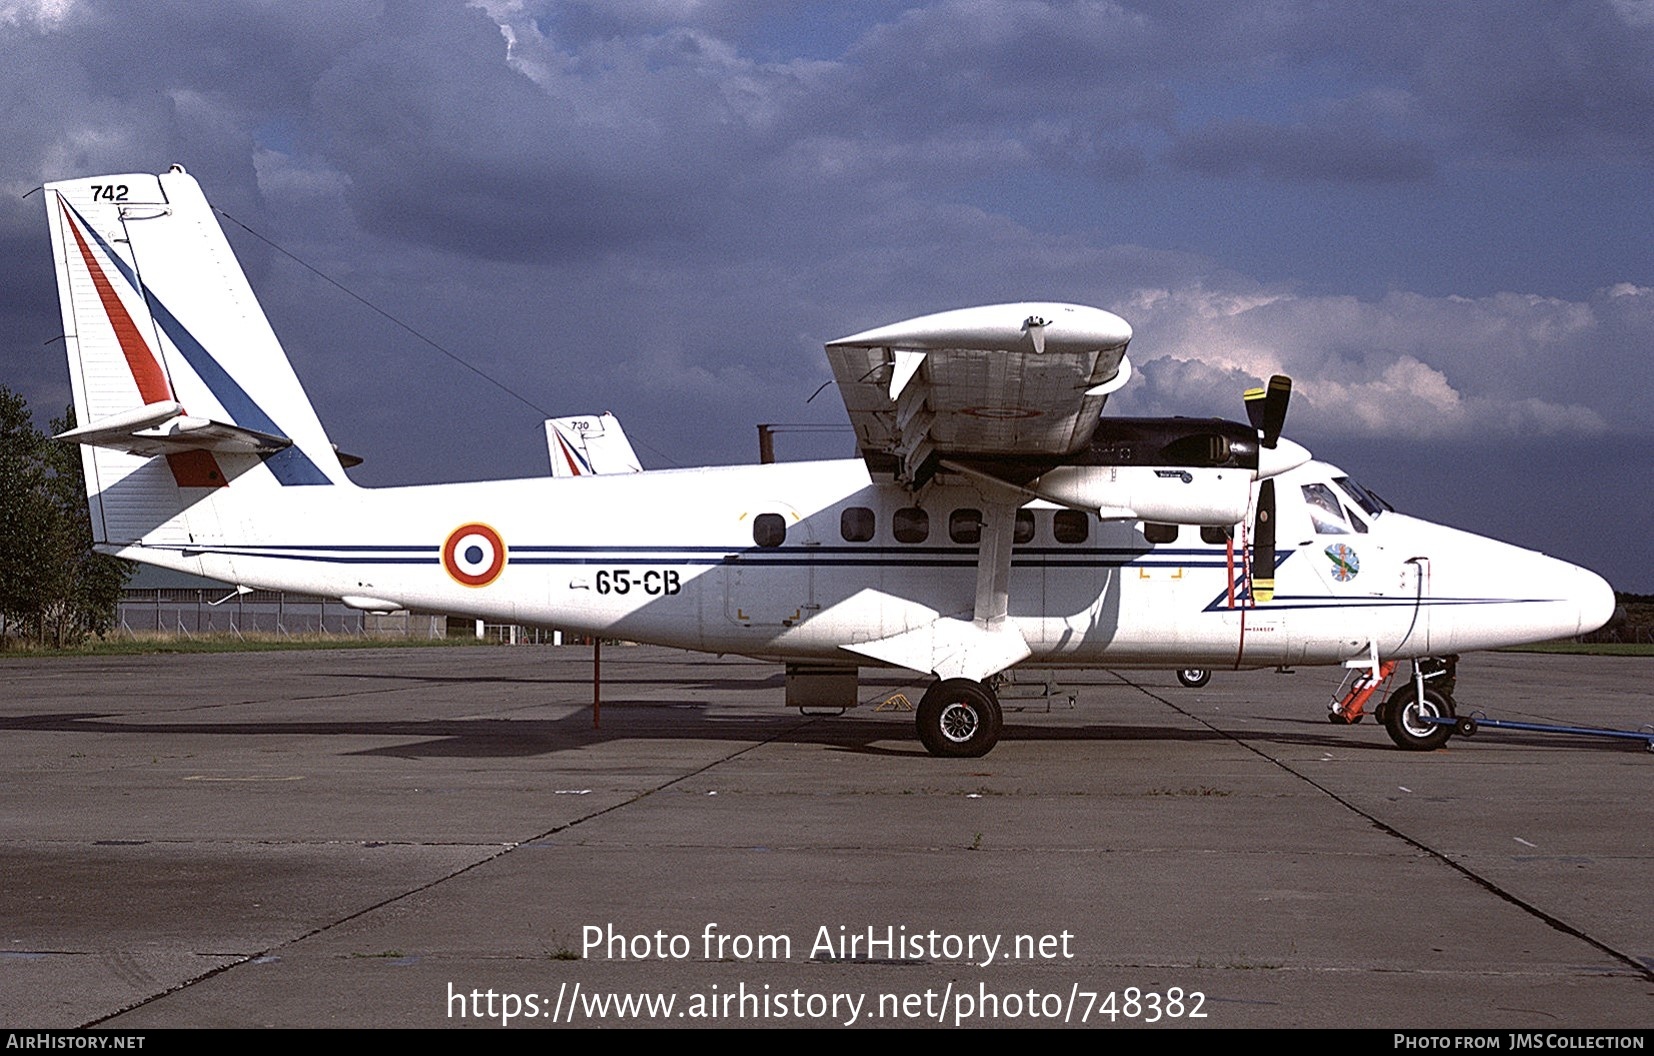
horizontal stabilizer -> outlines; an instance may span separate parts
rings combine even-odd
[[[964,678],[981,681],[1010,667],[1031,655],[1031,649],[1017,627],[1007,620],[988,627],[970,620],[943,617],[927,625],[875,641],[842,646],[846,650],[897,666],[920,672],[931,672],[942,678]]]
[[[57,435],[57,440],[123,451],[143,457],[172,454],[193,450],[262,455],[281,451],[293,445],[289,438],[183,413],[177,401],[157,401],[132,410],[115,414]]]

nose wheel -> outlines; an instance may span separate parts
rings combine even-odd
[[[1002,713],[997,697],[987,685],[970,679],[955,678],[940,680],[929,687],[921,699],[916,716],[918,737],[932,756],[954,758],[975,758],[987,754],[997,742],[1002,728]]]
[[[1200,688],[1210,682],[1212,675],[1209,669],[1189,668],[1187,669],[1179,669],[1176,673],[1179,682],[1184,686],[1190,688]]]
[[[1383,713],[1384,725],[1394,743],[1402,749],[1416,751],[1431,751],[1444,745],[1455,730],[1452,724],[1427,721],[1440,718],[1451,719],[1455,715],[1451,699],[1430,688],[1425,689],[1421,700],[1417,695],[1413,683],[1407,683],[1396,690],[1386,701]]]

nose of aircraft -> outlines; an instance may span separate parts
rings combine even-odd
[[[1579,617],[1578,634],[1584,634],[1595,630],[1607,623],[1615,611],[1616,601],[1612,588],[1604,578],[1586,569],[1574,567],[1574,583],[1569,595],[1575,605]]]

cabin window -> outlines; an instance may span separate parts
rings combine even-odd
[[[1200,537],[1203,542],[1214,545],[1225,545],[1232,537],[1233,528],[1226,526],[1201,526],[1200,531]]]
[[[982,523],[982,513],[980,509],[972,508],[962,508],[952,511],[949,517],[948,527],[950,539],[956,544],[974,545],[980,542]]]
[[[765,513],[757,516],[753,523],[753,539],[758,546],[767,548],[780,546],[784,542],[786,535],[786,521],[781,515],[773,513]]]
[[[1327,484],[1313,483],[1300,486],[1316,534],[1349,534],[1350,530],[1344,519],[1341,505],[1336,495]]]
[[[875,534],[876,520],[874,512],[866,507],[855,506],[847,508],[841,512],[841,537],[848,542],[865,542],[871,540]]]
[[[1053,516],[1053,533],[1057,543],[1068,544],[1077,544],[1086,542],[1089,532],[1090,516],[1084,512],[1064,509],[1056,512]]]
[[[979,544],[981,536],[982,514],[980,510],[972,508],[960,508],[951,514],[949,520],[949,535],[954,542],[969,545]],[[1033,511],[1020,510],[1015,514],[1013,530],[1013,544],[1018,545],[1027,543],[1034,537],[1036,525]],[[1082,535],[1078,541],[1084,541],[1083,528]]]
[[[907,507],[896,510],[892,523],[893,534],[898,543],[913,544],[925,542],[929,534],[928,515],[924,509],[917,507]]]
[[[1145,522],[1143,528],[1143,536],[1150,544],[1159,545],[1176,542],[1179,532],[1179,526],[1175,524],[1165,524],[1149,522]]]
[[[1367,534],[1369,530],[1365,522],[1358,516],[1346,505],[1344,511],[1347,520],[1358,534]]]
[[[1029,542],[1035,534],[1035,520],[1033,512],[1028,510],[1018,510],[1015,519],[1013,537],[1014,544],[1019,545]]]

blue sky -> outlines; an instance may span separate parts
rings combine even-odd
[[[1132,322],[1138,378],[1110,404],[1112,413],[1240,415],[1239,391],[1280,369],[1298,383],[1288,432],[1412,512],[1590,564],[1623,589],[1651,592],[1654,392],[1654,0],[1434,3],[953,3],[653,2],[148,3],[0,0],[1,161],[0,376],[45,415],[68,401],[65,365],[46,343],[60,331],[39,199],[20,196],[48,179],[185,164],[217,205],[510,386],[546,413],[617,412],[649,465],[751,461],[758,421],[843,423],[826,381],[823,341],[908,316],[974,303],[1033,298],[1095,303]],[[357,475],[369,484],[543,473],[540,413],[472,376],[233,227],[230,236],[336,442],[368,459]],[[848,436],[805,432],[781,438],[784,459],[847,454]]]

